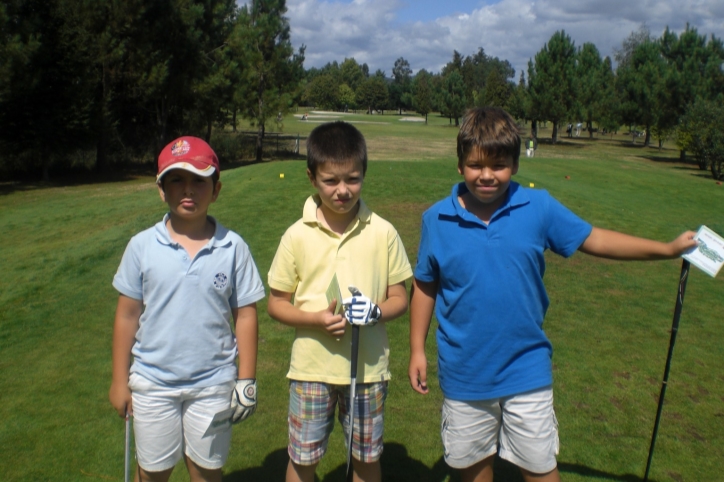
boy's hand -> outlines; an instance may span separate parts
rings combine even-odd
[[[423,394],[427,394],[429,390],[427,384],[427,361],[424,353],[416,354],[418,353],[412,353],[410,359],[408,371],[409,380],[412,387],[416,392]]]
[[[377,323],[381,316],[381,311],[378,305],[374,303],[367,297],[362,294],[358,289],[353,286],[347,287],[354,297],[344,299],[343,304],[345,311],[345,316],[350,324],[362,326],[371,326]]]
[[[128,387],[127,383],[112,383],[109,393],[109,400],[116,411],[121,418],[125,418],[126,414],[133,415],[132,404],[132,398],[131,391]]]
[[[346,324],[343,316],[339,314],[335,314],[336,304],[337,306],[337,300],[332,300],[327,309],[323,310],[320,312],[322,328],[330,335],[338,339],[344,336]]]
[[[691,231],[686,231],[680,235],[675,239],[669,243],[675,255],[679,256],[696,247],[698,243],[694,238],[697,232]]]
[[[236,381],[236,385],[231,395],[231,408],[235,410],[232,415],[232,423],[236,423],[244,420],[251,416],[256,411],[257,397],[257,388],[255,379],[241,379]]]

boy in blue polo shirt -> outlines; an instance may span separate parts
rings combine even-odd
[[[159,156],[157,183],[161,198],[170,209],[161,222],[133,237],[127,247],[112,285],[120,292],[115,318],[113,340],[113,378],[108,398],[120,416],[133,415],[138,467],[136,481],[167,481],[179,459],[184,458],[192,481],[220,481],[231,440],[231,424],[206,434],[216,413],[229,410],[233,423],[248,418],[256,409],[257,301],[264,297],[264,288],[247,245],[237,234],[228,230],[207,214],[208,208],[217,198],[221,188],[218,157],[203,139],[188,136],[177,139],[164,148]]]
[[[551,345],[541,328],[549,302],[543,283],[545,249],[568,258],[577,250],[591,255],[619,260],[646,260],[675,258],[696,245],[693,231],[686,232],[667,244],[590,226],[544,191],[525,189],[510,179],[518,170],[520,139],[514,120],[500,108],[477,108],[466,113],[457,141],[458,169],[464,180],[453,187],[451,196],[437,203],[424,213],[410,309],[411,329],[411,355],[408,374],[414,391],[427,394],[427,363],[424,348],[434,308],[438,321],[439,382],[444,395],[441,431],[447,464],[460,470],[463,481],[492,481],[494,454],[519,466],[526,481],[560,481],[557,468],[558,436],[552,393]]]

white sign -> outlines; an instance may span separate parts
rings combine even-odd
[[[695,249],[688,253],[683,255],[683,258],[714,278],[724,264],[724,238],[705,226],[701,226],[695,237],[699,244]]]

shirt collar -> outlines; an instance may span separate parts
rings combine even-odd
[[[462,219],[467,219],[473,215],[460,205],[458,196],[469,192],[463,181],[454,185],[451,193],[450,202],[443,203],[440,209],[440,214],[458,217]],[[491,220],[507,210],[526,204],[530,201],[528,194],[518,183],[511,181],[508,188],[505,201],[494,214]]]
[[[318,194],[313,194],[307,198],[303,210],[302,221],[306,224],[318,224],[317,213],[317,209],[321,204],[321,200]],[[359,198],[359,208],[356,217],[361,223],[370,223],[372,213],[363,201]]]
[[[228,246],[231,242],[230,231],[219,223],[211,216],[207,216],[207,219],[214,223],[215,229],[214,234],[205,247],[223,247]],[[179,243],[173,241],[168,231],[167,224],[170,214],[166,213],[163,218],[155,227],[155,236],[159,243],[170,246],[175,246]]]

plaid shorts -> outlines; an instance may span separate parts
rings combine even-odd
[[[293,463],[300,465],[313,465],[319,462],[326,451],[329,437],[333,429],[335,407],[339,406],[338,418],[344,429],[346,443],[348,431],[348,413],[349,385],[332,385],[324,383],[297,381],[291,380],[290,385],[290,399],[288,419],[289,433],[288,453]],[[387,382],[377,382],[357,385],[354,427],[352,446],[352,455],[355,459],[368,463],[379,460],[383,450],[383,433],[384,403],[387,396]]]

